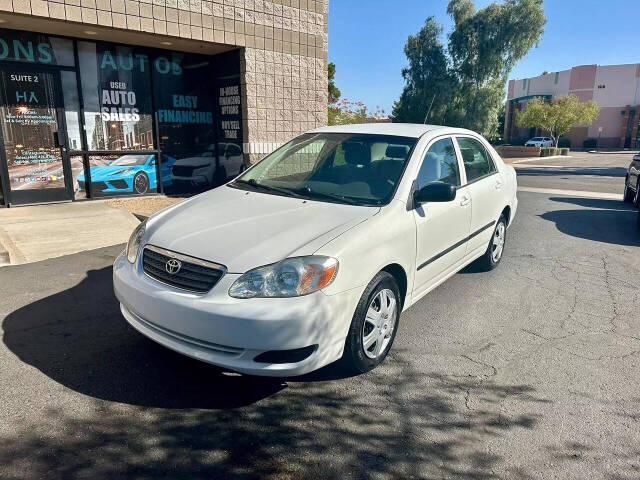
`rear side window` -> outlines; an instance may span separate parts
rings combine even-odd
[[[456,186],[460,186],[460,175],[458,161],[453,142],[451,138],[446,138],[437,141],[430,147],[425,156],[417,180],[417,188],[419,189],[430,183],[437,182],[442,182]]]
[[[487,151],[483,145],[475,139],[467,137],[458,137],[457,140],[461,153],[467,177],[467,181],[471,182],[477,179],[490,174],[496,171],[495,164]]]

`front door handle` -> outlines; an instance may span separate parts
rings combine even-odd
[[[470,201],[471,201],[469,197],[467,196],[463,196],[461,199],[460,204],[461,206],[465,206],[469,205]]]

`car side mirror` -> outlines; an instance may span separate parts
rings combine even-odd
[[[457,189],[455,186],[441,182],[433,182],[414,192],[414,204],[417,206],[424,203],[435,202],[441,203],[448,202],[455,200]]]

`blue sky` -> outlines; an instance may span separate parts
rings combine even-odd
[[[433,15],[445,26],[445,36],[453,25],[446,13],[447,0],[330,0],[329,37],[329,60],[335,63],[337,68],[336,83],[345,98],[361,101],[373,109],[378,105],[389,111],[403,89],[401,70],[407,65],[403,50],[407,37],[420,29],[427,17]],[[640,15],[640,0],[545,0],[544,5],[547,21],[544,34],[538,47],[531,50],[515,67],[510,78],[523,78],[541,74],[544,70],[551,71],[561,70],[583,64],[615,64],[640,62],[640,33],[637,26]],[[490,0],[475,0],[479,9],[489,4]]]

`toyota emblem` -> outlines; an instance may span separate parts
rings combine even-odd
[[[182,266],[182,264],[179,260],[175,259],[172,258],[167,261],[165,265],[165,269],[169,274],[173,275],[177,274],[180,270]]]

